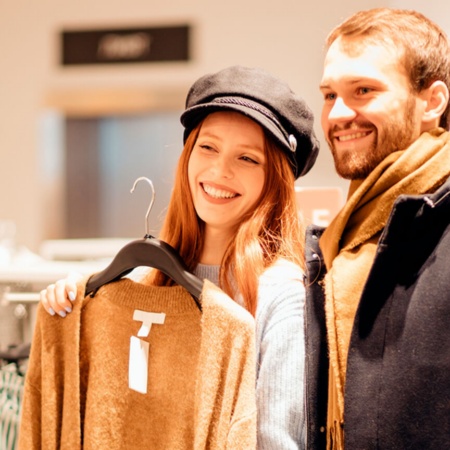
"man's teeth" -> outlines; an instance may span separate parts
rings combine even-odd
[[[214,198],[220,199],[223,198],[233,198],[237,196],[237,194],[231,192],[218,189],[208,185],[203,185],[203,188],[205,192],[209,195]]]
[[[356,133],[347,135],[339,136],[338,139],[341,142],[364,137],[369,133],[365,132],[360,132]]]

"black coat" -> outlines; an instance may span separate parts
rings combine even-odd
[[[361,297],[352,332],[348,356],[344,413],[346,450],[450,449],[450,179],[435,194],[424,196],[400,196],[395,203],[389,220],[379,241],[375,258]],[[306,390],[308,433],[308,449],[325,449],[325,437],[328,365],[325,331],[324,294],[319,284],[325,273],[324,265],[318,245],[318,238],[324,229],[309,227],[306,242],[307,273],[306,320]]]

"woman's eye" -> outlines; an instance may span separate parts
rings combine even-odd
[[[208,151],[215,151],[215,149],[211,146],[206,144],[202,144],[198,146],[203,150]]]
[[[256,160],[248,156],[242,156],[241,159],[245,161],[249,162],[253,164],[258,164],[260,163]]]
[[[336,94],[332,93],[328,93],[324,94],[324,100],[327,101],[334,101],[336,98]]]

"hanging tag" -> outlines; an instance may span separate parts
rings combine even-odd
[[[148,367],[149,347],[149,343],[134,336],[130,337],[129,377],[129,388],[136,391],[144,394],[147,393]]]
[[[129,388],[136,391],[144,394],[147,393],[148,373],[149,343],[134,336],[133,335],[130,339],[129,372]],[[165,313],[156,313],[139,310],[135,310],[133,314],[133,320],[142,322],[142,325],[139,330],[137,335],[140,337],[147,337],[150,332],[152,324],[164,324],[165,320]]]
[[[133,316],[133,320],[142,322],[142,325],[137,334],[140,337],[147,337],[150,332],[152,324],[164,324],[165,320],[165,313],[160,313],[148,312],[140,310],[135,310]]]

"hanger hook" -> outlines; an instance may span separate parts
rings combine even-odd
[[[145,238],[147,238],[151,237],[150,234],[149,216],[155,199],[155,190],[152,181],[148,178],[144,177],[140,177],[136,179],[130,192],[133,193],[137,184],[139,181],[144,180],[148,182],[151,187],[152,191],[152,195],[150,203],[145,216],[145,227],[146,233]]]

